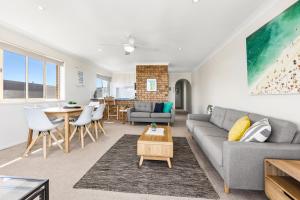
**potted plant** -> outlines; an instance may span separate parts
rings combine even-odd
[[[152,131],[156,131],[157,125],[156,123],[151,123],[151,125],[150,126]]]
[[[77,102],[73,101],[69,101],[67,105],[69,107],[76,107],[77,106]]]

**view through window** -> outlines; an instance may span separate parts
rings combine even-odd
[[[99,98],[106,97],[110,95],[110,79],[106,77],[103,77],[99,75],[97,75],[96,84],[96,97]]]
[[[4,51],[3,56],[3,63],[4,67],[3,72],[3,94],[4,98],[25,98],[26,96],[25,92],[26,90],[26,57],[12,52],[6,51]]]
[[[22,54],[7,50],[3,50],[1,55],[3,60],[2,73],[3,85],[3,95],[0,99],[59,99],[59,65],[46,59],[41,56],[33,56]]]

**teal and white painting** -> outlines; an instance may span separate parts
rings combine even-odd
[[[154,92],[152,91],[157,91],[157,83],[156,79],[147,79],[147,91]]]
[[[300,1],[298,1],[287,9],[285,11],[255,32],[248,37],[247,38],[247,67],[248,83],[250,90],[250,94],[254,95],[277,94],[300,94]]]

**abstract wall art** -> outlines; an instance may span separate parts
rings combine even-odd
[[[300,1],[298,1],[283,12],[258,30],[247,37],[246,41],[247,45],[247,71],[249,91],[251,95],[287,94],[300,94]]]

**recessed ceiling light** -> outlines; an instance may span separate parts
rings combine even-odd
[[[180,51],[182,51],[182,48],[180,47],[177,49]]]
[[[193,0],[194,3],[198,3],[200,1],[198,0]]]
[[[46,9],[42,6],[40,5],[36,7],[39,9],[37,10],[43,11]]]

